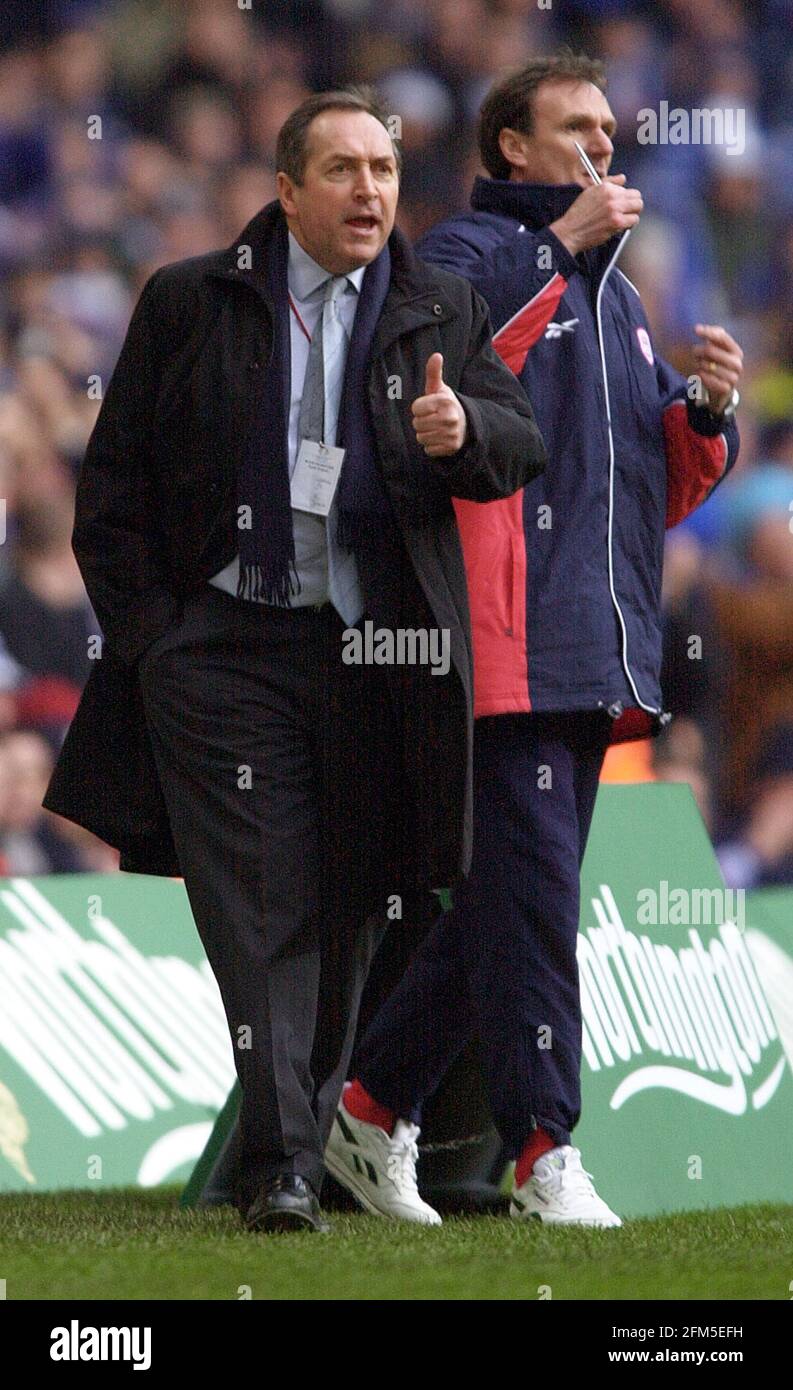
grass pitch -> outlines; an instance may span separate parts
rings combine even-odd
[[[365,1215],[332,1214],[333,1233],[266,1236],[244,1233],[233,1208],[180,1209],[177,1188],[26,1195],[0,1194],[0,1280],[5,1279],[7,1299],[258,1300],[536,1300],[550,1295],[553,1300],[696,1299],[789,1300],[793,1268],[793,1206],[759,1205],[630,1221],[621,1230],[565,1230],[513,1223],[505,1216],[447,1217],[441,1229],[387,1223]]]

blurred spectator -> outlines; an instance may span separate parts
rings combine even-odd
[[[664,653],[662,669],[662,686],[666,706],[676,716],[665,738],[655,742],[654,763],[657,776],[663,780],[689,780],[707,826],[717,831],[722,798],[721,794],[725,772],[724,750],[721,736],[728,666],[728,656],[707,585],[701,545],[693,533],[681,527],[670,533],[666,549],[663,584]],[[691,777],[681,777],[681,770],[688,762]]]
[[[721,719],[728,743],[725,800],[728,811],[742,810],[751,794],[753,773],[764,738],[778,722],[793,718],[793,470],[771,464],[756,468],[738,480],[728,495],[732,564],[712,573],[708,586],[729,656]]]
[[[291,112],[308,94],[307,88],[299,81],[292,77],[276,77],[254,88],[248,95],[246,103],[250,144],[255,156],[272,166],[274,160],[277,135],[283,123]]]
[[[706,765],[707,759],[706,741],[701,729],[695,721],[685,717],[677,718],[658,739],[653,741],[653,764],[656,780],[663,782],[687,783],[690,787],[708,832],[713,833],[713,805],[711,784]]]
[[[777,268],[772,256],[773,228],[767,215],[764,185],[764,152],[760,142],[756,137],[740,155],[722,150],[717,152],[712,162],[708,201],[711,236],[715,247],[718,274],[729,295],[734,310],[767,309],[772,302]]]
[[[777,726],[766,741],[758,761],[752,799],[739,834],[719,847],[717,853],[725,880],[729,887],[748,888],[793,882],[793,721]]]
[[[77,850],[62,839],[54,829],[55,819],[41,808],[41,801],[54,764],[52,751],[45,739],[37,733],[19,730],[5,733],[0,739],[0,871],[4,874],[32,875],[59,872],[80,872],[83,868],[83,862]]]
[[[59,676],[81,689],[89,673],[88,636],[98,631],[71,546],[73,507],[70,496],[35,503],[29,502],[19,516],[16,543],[11,560],[0,576],[0,631],[10,655],[30,674]]]

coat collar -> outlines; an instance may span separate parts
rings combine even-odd
[[[471,205],[477,210],[508,216],[518,220],[532,230],[538,230],[564,215],[583,190],[576,184],[561,185],[531,184],[476,176],[471,196]]]
[[[457,311],[442,285],[438,281],[432,267],[418,259],[405,235],[395,226],[389,238],[392,271],[391,284],[375,336],[373,351],[379,352],[402,333],[429,322],[439,325],[457,316]],[[276,199],[263,207],[246,225],[233,243],[213,257],[205,272],[209,276],[227,281],[246,284],[256,292],[272,313],[272,308],[264,270],[268,248],[276,229],[284,220],[280,203]],[[240,254],[250,247],[250,255]]]
[[[547,227],[565,214],[582,191],[578,184],[560,185],[532,184],[476,176],[471,196],[471,205],[476,210],[514,218],[531,232]],[[623,234],[617,233],[604,243],[576,256],[579,267],[595,285],[599,282],[611,260]]]

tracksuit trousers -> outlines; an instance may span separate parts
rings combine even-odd
[[[359,1042],[355,1074],[372,1098],[398,1115],[419,1122],[422,1102],[432,1093],[469,1039],[478,1033],[493,1119],[510,1158],[517,1158],[535,1126],[541,1126],[558,1145],[566,1145],[580,1116],[581,1016],[576,950],[580,899],[579,874],[589,832],[603,759],[610,738],[611,720],[605,712],[485,716],[476,722],[474,752],[474,852],[470,875],[456,891],[453,910],[442,915],[418,949],[402,979]]]

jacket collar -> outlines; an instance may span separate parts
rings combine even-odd
[[[559,185],[531,184],[476,176],[470,202],[475,209],[510,217],[521,222],[529,231],[537,231],[550,225],[565,213],[582,191],[578,184]],[[599,283],[614,255],[623,233],[618,232],[602,244],[579,254],[576,258],[580,269],[595,286]]]
[[[432,267],[418,259],[405,235],[395,226],[389,238],[391,261],[391,284],[376,333],[373,350],[382,351],[387,344],[402,333],[427,322],[441,324],[457,314],[451,300],[437,280]],[[213,257],[205,273],[213,277],[250,285],[272,312],[264,268],[270,241],[284,217],[279,201],[274,200],[263,207],[246,225],[233,243]],[[248,246],[251,253],[240,263],[240,252]]]
[[[508,216],[518,220],[532,230],[538,230],[564,215],[583,189],[576,184],[560,185],[534,184],[476,176],[471,196],[471,205],[477,210]]]

